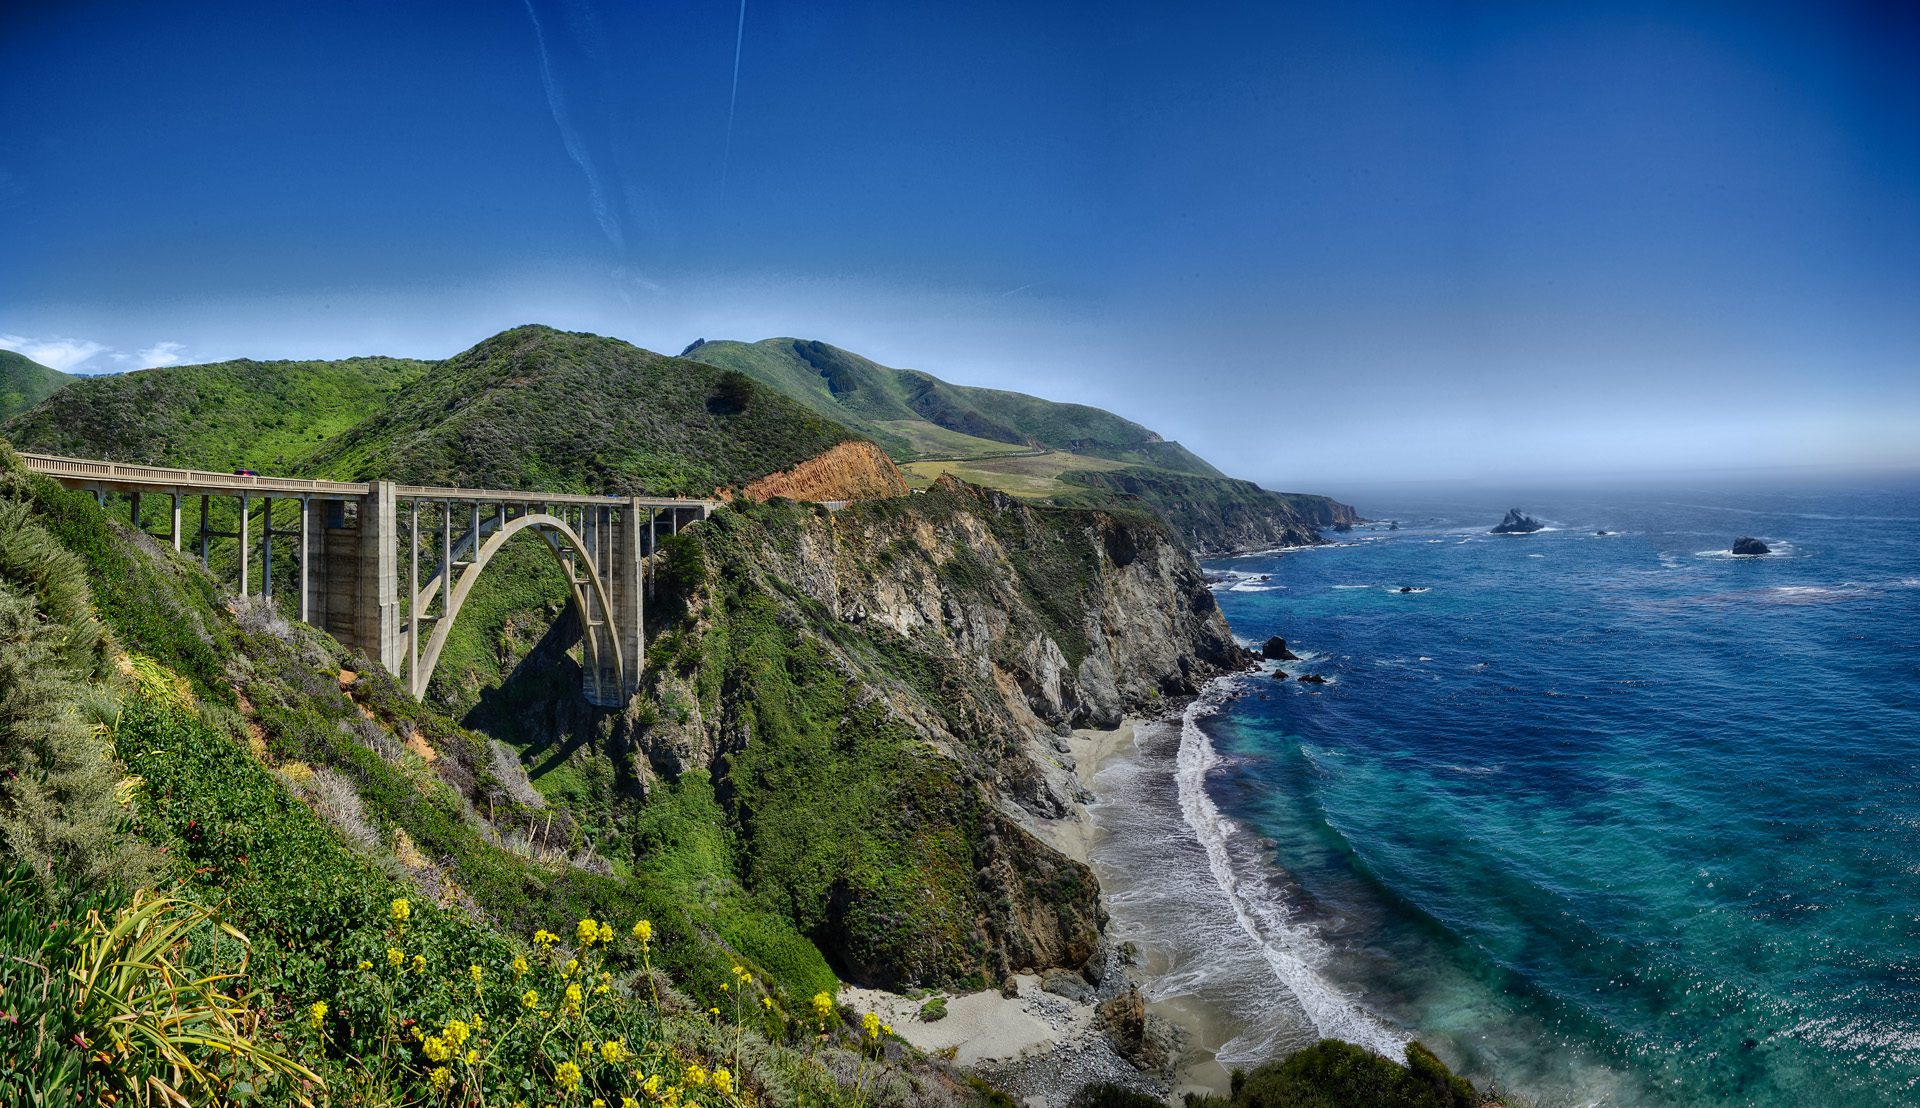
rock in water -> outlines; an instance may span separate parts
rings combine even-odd
[[[1536,532],[1544,528],[1544,524],[1524,513],[1518,507],[1509,510],[1502,522],[1490,530],[1493,534],[1526,534]]]
[[[1748,536],[1742,536],[1734,542],[1731,553],[1738,556],[1757,556],[1771,553],[1771,548],[1759,539]]]
[[[1269,637],[1262,649],[1262,657],[1271,660],[1299,660],[1298,656],[1289,650],[1285,639],[1279,636]]]
[[[1301,683],[1318,684],[1323,684],[1327,683],[1327,678],[1321,675],[1315,674],[1305,674],[1298,677],[1296,680]]]

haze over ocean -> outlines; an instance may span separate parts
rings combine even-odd
[[[1215,562],[1217,598],[1244,641],[1280,633],[1304,659],[1283,668],[1328,677],[1319,687],[1262,676],[1229,679],[1177,725],[1149,734],[1139,759],[1102,772],[1102,866],[1131,867],[1136,879],[1113,899],[1120,928],[1176,964],[1162,992],[1190,989],[1243,1019],[1266,1023],[1228,1049],[1246,1059],[1337,1029],[1423,1039],[1477,1076],[1561,1104],[1910,1105],[1920,1088],[1920,706],[1920,481],[1772,489],[1684,486],[1531,494],[1524,505],[1553,528],[1527,537],[1486,534],[1510,504],[1500,493],[1431,491],[1363,507],[1400,530],[1360,529],[1330,547]],[[1777,552],[1757,559],[1728,556],[1733,537],[1763,536]],[[1225,878],[1207,868],[1200,846],[1215,838],[1232,860]],[[1201,819],[1187,787],[1204,788]]]

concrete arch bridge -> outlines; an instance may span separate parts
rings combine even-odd
[[[145,498],[163,499],[171,508],[167,533],[176,551],[192,538],[205,565],[213,538],[237,540],[240,593],[253,592],[252,563],[259,559],[258,593],[273,595],[274,540],[292,543],[299,617],[360,650],[402,679],[416,697],[424,694],[458,615],[483,571],[508,541],[525,530],[539,537],[564,571],[583,630],[583,695],[597,707],[621,707],[639,686],[643,666],[645,606],[651,583],[648,558],[662,535],[709,516],[717,500],[579,495],[266,477],[244,472],[230,474],[21,453],[27,468],[93,494],[104,504],[108,493],[127,495],[135,526],[142,526]],[[237,501],[236,531],[213,530],[209,504],[221,497]],[[274,504],[291,500],[300,506],[289,527],[275,520]],[[198,497],[198,531],[183,529],[183,509]]]

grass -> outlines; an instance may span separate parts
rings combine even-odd
[[[904,463],[901,467],[916,487],[927,487],[942,474],[951,474],[963,480],[1029,499],[1044,500],[1070,496],[1082,490],[1062,479],[1065,474],[1082,471],[1109,472],[1127,469],[1122,463],[1057,451],[1042,454],[1003,458],[978,458],[954,461],[925,461]]]
[[[384,408],[425,373],[430,363],[403,359],[359,358],[336,361],[240,361],[154,369],[80,379],[37,409],[10,420],[5,431],[18,449],[146,464],[162,464],[224,471],[243,467],[274,475],[319,476],[304,469],[305,459],[322,444]]]
[[[0,350],[0,421],[32,407],[78,378],[47,367],[11,350]]]
[[[788,398],[705,364],[664,357],[613,339],[530,326],[504,332],[435,367],[370,419],[325,445],[307,463],[317,474],[360,480],[381,477],[407,482],[568,492],[707,496],[793,466],[853,436]]]

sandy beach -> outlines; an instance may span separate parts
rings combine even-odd
[[[1147,1012],[1171,1030],[1174,1059],[1171,1073],[1142,1073],[1119,1056],[1097,1025],[1098,1002],[1134,983],[1151,996],[1153,980],[1163,969],[1149,953],[1132,959],[1116,951],[1110,958],[1110,976],[1092,999],[1077,999],[1047,990],[1041,975],[1016,975],[1012,996],[993,989],[966,994],[945,994],[946,1016],[929,1022],[920,1015],[925,998],[857,987],[844,988],[840,999],[862,1011],[873,1011],[901,1037],[919,1049],[989,1075],[1032,1108],[1058,1108],[1084,1081],[1113,1080],[1166,1097],[1169,1104],[1179,1104],[1184,1093],[1225,1093],[1229,1072],[1215,1060],[1215,1051],[1234,1034],[1223,1015],[1196,998],[1174,997],[1147,1002]],[[1060,820],[1027,820],[1027,826],[1054,848],[1094,869],[1104,891],[1125,887],[1129,876],[1100,865],[1098,847],[1102,834],[1092,809],[1100,803],[1097,780],[1102,767],[1133,756],[1139,732],[1157,721],[1129,718],[1112,730],[1077,729],[1064,739],[1068,750],[1059,762],[1073,771],[1081,786],[1081,800]]]

